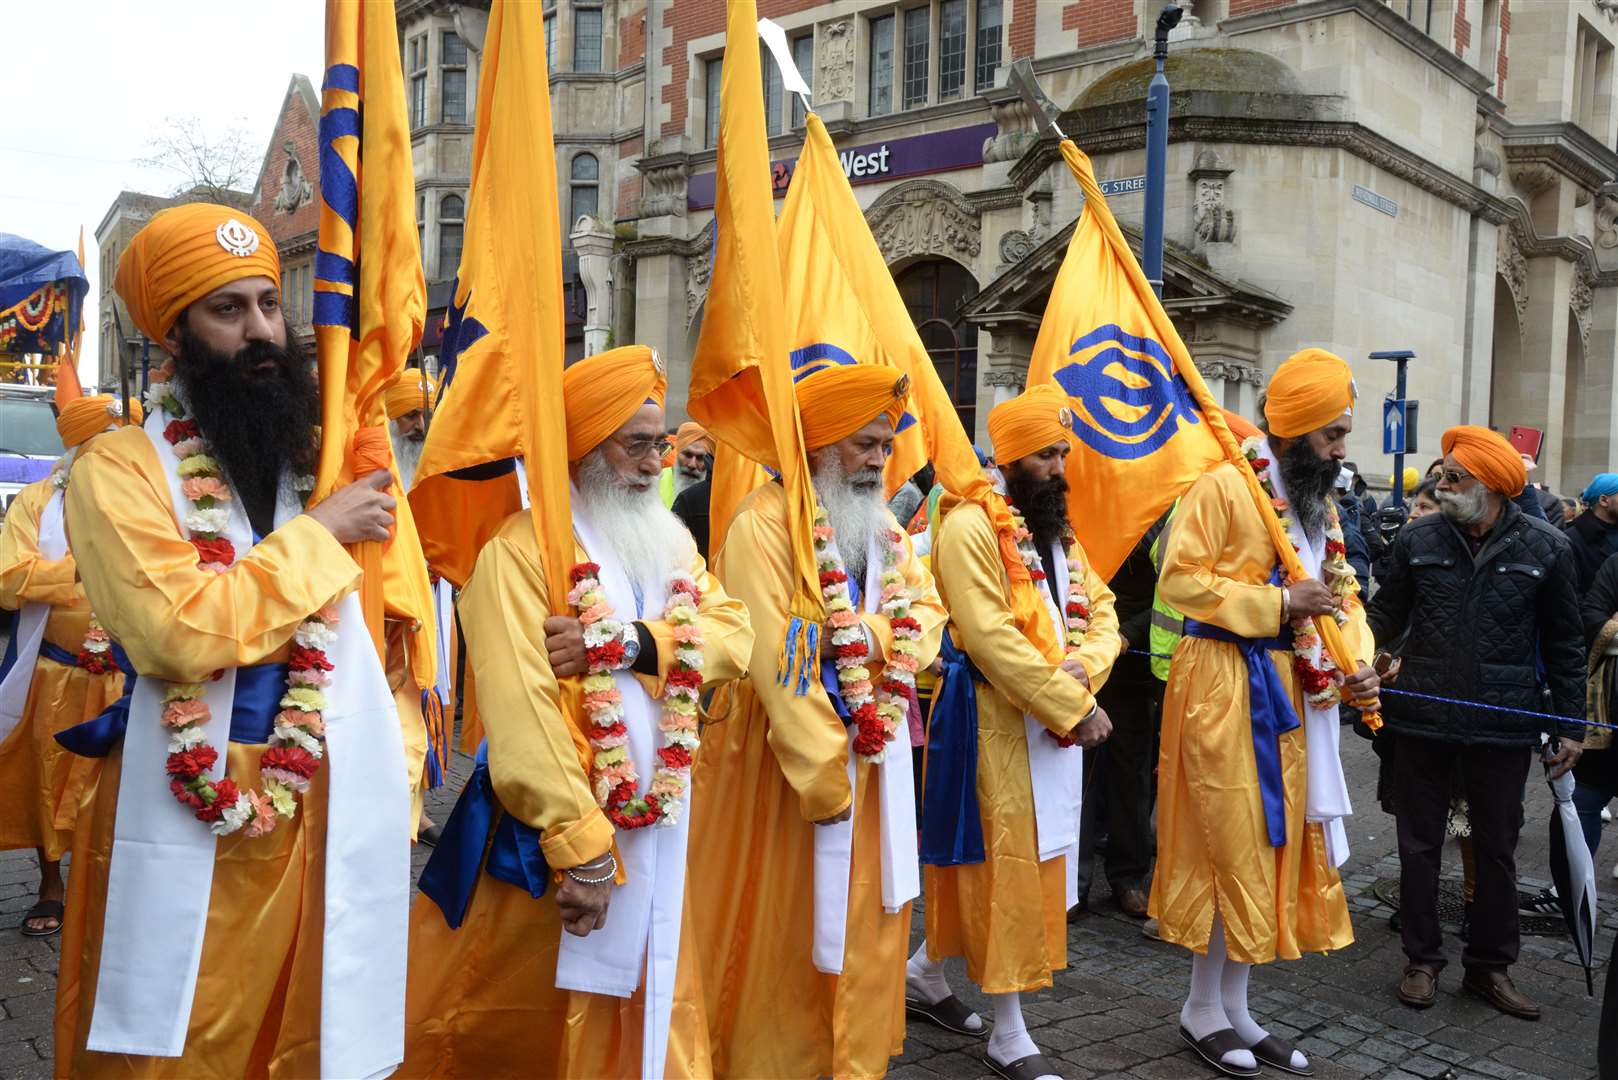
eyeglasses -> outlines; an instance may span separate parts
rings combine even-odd
[[[613,439],[632,461],[643,460],[652,456],[661,458],[673,449],[674,443],[666,437],[639,436],[627,440]]]
[[[1472,474],[1447,469],[1440,472],[1440,477],[1445,484],[1451,487],[1455,487],[1468,480],[1473,479]]]

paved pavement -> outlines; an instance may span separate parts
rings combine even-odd
[[[1585,997],[1582,974],[1564,938],[1527,936],[1513,977],[1546,1011],[1540,1023],[1518,1022],[1459,992],[1458,941],[1435,1008],[1417,1013],[1398,1004],[1392,993],[1403,963],[1397,935],[1387,929],[1389,911],[1372,891],[1379,879],[1397,879],[1397,859],[1391,821],[1374,802],[1376,764],[1367,744],[1344,732],[1345,764],[1358,811],[1350,830],[1353,855],[1344,870],[1358,940],[1342,953],[1261,967],[1252,974],[1251,999],[1255,1015],[1310,1054],[1320,1080],[1434,1080],[1508,1080],[1576,1080],[1593,1076],[1599,999]],[[1057,976],[1054,989],[1025,997],[1024,1013],[1033,1037],[1067,1079],[1175,1080],[1213,1075],[1179,1042],[1176,1019],[1190,969],[1185,951],[1142,937],[1138,924],[1115,912],[1101,883],[1092,897],[1094,911],[1070,929],[1070,968]],[[36,879],[32,853],[0,853],[0,1001],[0,1079],[19,1080],[49,1076],[57,939],[24,939],[13,928],[31,902]],[[912,1023],[904,1055],[893,1062],[894,1080],[982,1077],[981,1042]],[[1546,870],[1548,793],[1542,783],[1532,782],[1519,866],[1524,886],[1543,884]],[[468,770],[468,759],[459,758],[449,788],[434,794],[429,809],[442,822]],[[964,1001],[986,1012],[988,1003],[968,984],[958,961],[950,964],[953,986]],[[1608,956],[1618,919],[1607,895],[1596,954]],[[1598,861],[1598,889],[1618,891],[1609,875],[1618,845],[1612,842]],[[1458,878],[1458,857],[1447,851],[1445,868]],[[412,864],[418,873],[427,853],[418,849]],[[1605,969],[1597,970],[1597,995]]]

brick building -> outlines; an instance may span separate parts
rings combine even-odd
[[[247,209],[267,229],[279,252],[282,269],[282,297],[285,314],[305,347],[313,348],[313,333],[310,326],[314,292],[313,276],[319,224],[319,128],[320,100],[309,78],[297,73],[291,77]]]

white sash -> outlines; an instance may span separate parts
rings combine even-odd
[[[1079,901],[1077,884],[1079,825],[1082,807],[1083,781],[1083,749],[1076,745],[1063,747],[1049,733],[1049,728],[1025,713],[1025,732],[1035,816],[1038,857],[1041,862],[1066,855],[1067,906],[1071,908]],[[1066,644],[1065,621],[1051,593],[1048,582],[1036,582],[1048,616],[1052,621],[1058,642]],[[1067,579],[1067,561],[1061,542],[1055,542],[1051,551],[1054,580],[1065,595]]]
[[[1344,819],[1353,813],[1341,762],[1339,742],[1340,736],[1339,707],[1335,704],[1324,710],[1309,705],[1306,694],[1303,698],[1307,765],[1306,821],[1323,823],[1328,858],[1334,867],[1341,867],[1350,854]],[[1325,583],[1322,571],[1325,554],[1325,537],[1317,543],[1305,538],[1294,514],[1290,538],[1297,549],[1304,567],[1310,576]],[[1278,498],[1288,499],[1276,457],[1266,440],[1258,453],[1271,462],[1267,472]]]
[[[920,882],[909,722],[901,722],[873,778],[880,786],[880,836],[882,905],[885,913],[895,914],[920,893]],[[814,826],[814,924],[812,959],[817,970],[827,974],[843,973],[855,813],[852,801],[849,820],[834,825]],[[867,556],[867,571],[863,597],[864,610],[873,613],[879,610],[883,553],[875,540]],[[858,728],[848,727],[848,773],[851,795],[857,792],[857,757],[852,744]]]
[[[454,590],[449,581],[440,577],[433,589],[433,599],[436,629],[436,644],[437,666],[434,681],[435,689],[451,722],[445,725],[445,738],[450,739],[454,709],[452,681],[454,676],[453,659],[456,634],[454,599]]]
[[[557,988],[628,998],[646,977],[641,1076],[653,1080],[663,1077],[678,963],[691,806],[688,791],[685,809],[674,826],[617,831],[618,853],[625,871],[625,883],[613,888],[607,925],[582,938],[561,930],[555,981]],[[666,582],[637,601],[629,578],[614,561],[600,557],[605,550],[592,528],[576,489],[572,494],[575,532],[582,547],[601,568],[600,579],[610,605],[620,620],[660,619],[666,602]],[[655,753],[662,739],[658,726],[661,704],[650,697],[632,673],[619,670],[613,677],[621,696],[630,757],[635,766],[640,795],[649,790],[657,765]]]
[[[330,654],[335,670],[325,715],[328,780],[321,1002],[321,1074],[330,1078],[387,1076],[402,1060],[406,945],[408,937],[410,797],[397,712],[355,593],[340,600],[341,624]],[[163,780],[168,739],[159,721],[164,683],[144,677],[136,684],[124,741],[123,780],[120,784],[98,981],[88,1049],[168,1058],[183,1055],[210,903],[216,839],[170,792]],[[234,695],[235,670],[227,669],[203,691],[212,716],[209,735],[221,752],[211,776],[222,777],[228,760],[224,750]],[[169,480],[177,520],[187,511],[173,450],[161,434],[170,417],[156,409],[144,426]],[[251,547],[252,531],[238,498],[225,534],[240,553]],[[275,520],[281,525],[301,511],[285,484]],[[274,979],[274,971],[244,973],[244,977]]]
[[[14,665],[0,684],[0,742],[4,742],[20,722],[31,686],[50,613],[50,605],[36,602],[22,604],[13,633],[17,648]],[[42,558],[53,562],[66,557],[67,548],[63,516],[63,491],[58,488],[53,493],[43,509],[38,532],[38,545]]]

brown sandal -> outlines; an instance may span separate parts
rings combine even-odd
[[[1042,1054],[1036,1053],[1005,1064],[998,1063],[986,1053],[981,1060],[995,1073],[1006,1080],[1035,1080],[1043,1076],[1059,1075],[1049,1060]]]
[[[989,1027],[981,1021],[978,1029],[974,1030],[965,1025],[975,1013],[952,994],[937,1002],[930,1004],[907,996],[905,1002],[906,1012],[929,1021],[939,1027],[954,1033],[974,1037],[984,1037]]]
[[[1224,1055],[1236,1051],[1254,1052],[1240,1038],[1232,1028],[1220,1029],[1201,1039],[1194,1038],[1185,1026],[1180,1025],[1180,1035],[1205,1062],[1224,1075],[1239,1078],[1259,1077],[1261,1069],[1256,1065],[1250,1069],[1245,1069],[1223,1062]]]

